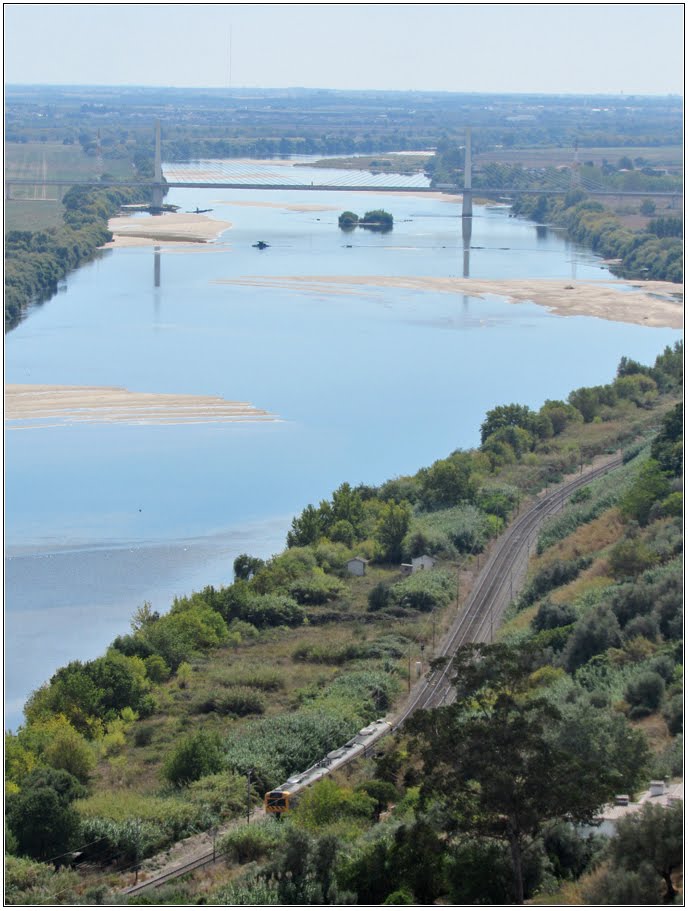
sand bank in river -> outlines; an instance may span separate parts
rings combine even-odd
[[[219,279],[218,283],[286,289],[322,295],[362,293],[373,287],[442,292],[479,297],[491,295],[503,297],[513,302],[532,302],[562,316],[591,316],[612,321],[655,327],[683,329],[683,307],[682,286],[668,282],[650,281],[636,281],[625,284],[634,290],[621,290],[622,283],[614,280],[586,281],[554,279],[524,279],[494,280],[401,276],[285,276],[279,277],[247,276],[235,279]]]
[[[108,227],[114,237],[112,242],[106,244],[105,248],[129,246],[151,246],[163,243],[205,243],[214,239],[227,229],[231,227],[231,223],[211,218],[204,214],[184,213],[177,212],[147,217],[119,216],[109,220]]]
[[[242,207],[253,207],[268,208],[292,211],[302,213],[312,212],[341,211],[341,207],[319,204],[298,203],[292,204],[282,202],[278,202],[251,200],[217,200],[214,204],[223,205],[228,205]]]
[[[248,403],[229,401],[213,396],[146,393],[137,393],[118,387],[61,386],[42,385],[5,385],[5,421],[21,421],[21,424],[9,425],[19,429],[77,424],[132,424],[141,425],[258,422],[277,421],[277,417]]]

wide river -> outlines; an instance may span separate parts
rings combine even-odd
[[[5,383],[124,387],[134,392],[209,395],[250,403],[280,419],[271,422],[168,425],[76,424],[21,429],[21,422],[5,422],[5,727],[16,728],[26,696],[68,660],[95,658],[117,634],[126,632],[132,612],[145,600],[164,611],[175,595],[232,581],[232,560],[242,551],[265,557],[282,549],[292,517],[345,482],[374,484],[429,464],[459,447],[476,446],[484,412],[497,404],[517,402],[538,408],[546,398],[564,398],[574,387],[610,382],[622,354],[648,363],[681,333],[581,317],[559,317],[536,305],[377,285],[342,289],[283,280],[290,276],[469,276],[477,278],[610,278],[599,259],[549,231],[509,217],[507,209],[476,207],[471,239],[463,245],[458,203],[418,194],[206,189],[172,191],[167,199],[185,211],[210,208],[212,216],[232,224],[213,244],[178,247],[163,243],[157,261],[152,247],[111,249],[68,277],[65,288],[6,335]],[[347,209],[360,213],[378,207],[393,212],[395,223],[392,233],[340,232],[337,215]],[[299,168],[302,182],[322,182],[321,171]],[[270,173],[281,166],[255,165],[252,171]],[[260,239],[271,245],[262,251],[251,246]]]

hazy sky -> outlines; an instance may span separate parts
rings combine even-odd
[[[683,59],[684,13],[682,4],[643,3],[525,4],[344,3],[340,4],[189,4],[185,3],[115,4],[9,3],[4,5],[5,83],[257,87],[311,87],[357,89],[423,89],[468,92],[495,92],[683,94]]]

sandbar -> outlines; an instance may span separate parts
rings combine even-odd
[[[657,328],[683,329],[683,286],[675,283],[656,281],[588,280],[536,279],[487,280],[483,279],[369,275],[365,276],[247,276],[234,279],[218,279],[217,283],[293,290],[321,295],[362,293],[371,288],[397,288],[405,290],[439,292],[479,297],[498,296],[513,302],[530,302],[543,307],[560,316],[585,316]],[[623,290],[622,285],[632,290]]]
[[[241,207],[254,207],[278,209],[305,213],[312,212],[339,211],[341,207],[319,204],[298,203],[294,204],[276,202],[252,200],[219,200],[214,204],[223,205],[229,205]]]
[[[275,416],[246,402],[230,401],[214,396],[133,392],[120,387],[6,384],[5,389],[5,423],[12,429],[30,429],[78,424],[170,425],[175,424],[270,422],[280,420]]]
[[[162,243],[203,244],[215,239],[227,229],[231,227],[231,223],[211,218],[204,214],[186,213],[166,213],[150,217],[118,216],[109,220],[108,227],[113,235],[113,240],[103,246],[107,248],[131,246],[154,246]]]

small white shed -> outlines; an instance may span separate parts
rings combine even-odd
[[[349,560],[346,565],[347,570],[351,575],[358,576],[364,576],[366,573],[366,567],[368,560],[360,557],[356,557]]]
[[[418,557],[413,558],[411,562],[412,568],[412,573],[427,569],[432,569],[435,565],[435,559],[427,555],[423,555]]]

